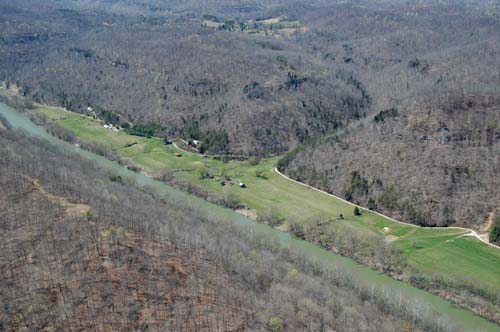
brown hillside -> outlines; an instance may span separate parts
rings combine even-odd
[[[139,232],[132,232],[118,226],[108,225],[89,220],[88,207],[72,204],[65,199],[49,194],[33,180],[15,173],[1,172],[0,177],[0,209],[3,213],[2,232],[0,238],[2,257],[0,264],[3,279],[0,295],[3,303],[8,304],[7,311],[0,311],[0,319],[4,331],[22,331],[26,330],[47,331],[89,330],[96,331],[164,331],[170,328],[179,331],[242,331],[245,319],[245,311],[237,297],[237,293],[227,294],[227,283],[237,288],[237,284],[221,272],[221,268],[202,251],[195,251],[169,244],[149,241]],[[15,193],[8,192],[12,188],[18,188]]]

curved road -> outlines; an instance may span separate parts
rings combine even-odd
[[[468,233],[461,236],[468,236],[473,237],[485,244],[496,249],[500,249],[500,246],[495,245],[486,241],[474,230],[462,227],[425,227],[400,221],[376,211],[370,210],[362,206],[357,205],[342,198],[322,190],[301,182],[295,180],[280,172],[276,166],[274,172],[286,179],[295,183],[309,188],[339,200],[343,202],[366,211],[373,213],[380,216],[397,223],[418,228],[444,229],[453,229],[462,230],[468,232]]]
[[[361,209],[375,214],[387,219],[393,222],[417,228],[438,229],[453,229],[465,231],[468,233],[460,236],[474,237],[479,241],[491,247],[496,249],[500,249],[500,246],[495,245],[486,241],[474,230],[462,227],[425,227],[400,221],[376,211],[370,210],[365,207],[357,205],[333,194],[327,192],[312,186],[293,179],[282,173],[275,166],[274,172],[284,178],[297,184],[311,189],[322,193],[336,199],[353,206]],[[185,152],[196,155],[199,155],[181,148],[173,141],[173,146],[179,150]]]

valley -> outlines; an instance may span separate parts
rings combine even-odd
[[[364,209],[359,217],[354,215],[352,205],[315,190],[299,185],[275,172],[279,157],[264,158],[258,162],[252,159],[243,161],[233,160],[226,162],[179,149],[176,144],[166,145],[163,139],[129,135],[124,130],[116,131],[105,128],[103,122],[56,107],[39,106],[35,111],[47,117],[49,122],[72,132],[79,143],[89,142],[110,149],[143,173],[158,178],[167,175],[172,183],[176,179],[183,181],[181,188],[186,188],[186,183],[201,191],[220,199],[219,204],[228,204],[233,208],[244,208],[253,211],[258,220],[343,254],[406,281],[417,279],[417,286],[425,288],[430,279],[435,283],[446,282],[447,288],[439,287],[430,290],[442,295],[447,294],[455,288],[488,290],[492,296],[500,291],[500,280],[496,277],[500,272],[500,250],[483,243],[468,235],[469,231],[458,228],[426,228],[397,222]],[[388,244],[393,247],[393,253],[386,256],[389,251],[381,249]],[[247,188],[240,188],[238,183],[244,183]],[[424,280],[418,280],[416,276],[425,276]],[[407,267],[402,269],[404,263]]]
[[[134,179],[138,185],[155,189],[162,198],[172,204],[186,204],[189,210],[218,222],[230,220],[242,225],[242,234],[255,234],[257,242],[271,246],[275,245],[274,239],[281,245],[297,253],[331,268],[331,276],[338,280],[350,283],[354,281],[360,289],[365,289],[370,293],[381,291],[385,297],[400,301],[405,297],[417,306],[413,308],[408,302],[399,303],[416,314],[421,320],[424,315],[431,315],[435,312],[440,313],[441,329],[448,328],[452,331],[467,331],[478,328],[484,331],[493,332],[497,330],[497,325],[480,318],[466,310],[458,308],[450,303],[419,289],[410,286],[405,283],[396,281],[380,273],[355,263],[348,259],[314,245],[309,242],[296,239],[270,227],[253,221],[231,211],[209,203],[203,200],[176,190],[147,176],[126,169],[126,168],[97,155],[81,149],[57,139],[50,135],[42,128],[33,124],[26,116],[5,105],[0,104],[0,113],[17,130],[22,129],[31,133],[36,136],[47,140],[60,147],[77,154],[84,158],[92,160],[105,169],[110,170],[116,175],[122,176],[124,180]],[[86,169],[87,174],[97,173],[93,167],[89,168],[83,164],[81,169]],[[253,230],[249,233],[247,226],[251,226]],[[260,242],[262,238],[266,238],[266,242]],[[445,317],[451,317],[452,323]],[[101,182],[98,178],[96,184]]]
[[[498,332],[500,328],[500,32],[500,7],[491,0],[355,0],[16,0],[0,3],[0,253],[0,331],[248,332]]]

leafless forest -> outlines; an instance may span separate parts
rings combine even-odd
[[[171,135],[204,140],[207,152],[258,155],[284,152],[299,147],[282,166],[291,176],[407,221],[425,225],[464,225],[477,228],[496,213],[498,198],[500,121],[498,109],[500,78],[499,8],[495,1],[362,1],[348,2],[326,1],[99,1],[81,0],[68,2],[19,0],[0,4],[0,80],[39,102],[61,105],[80,113],[90,105],[96,109],[101,117],[121,124],[150,126],[156,135]],[[281,36],[279,27],[271,25],[250,30],[259,22],[278,17],[304,28]]]
[[[206,153],[257,156],[286,153],[278,167],[289,176],[407,222],[428,226],[454,225],[481,229],[489,220],[496,229],[493,240],[500,243],[500,5],[491,0],[432,1],[233,0],[66,0],[0,0],[0,86],[17,89],[24,97],[16,107],[29,108],[25,100],[64,107],[83,114],[91,106],[100,118],[124,128],[139,128],[157,136],[200,140]],[[60,148],[11,131],[9,124],[0,117],[0,280],[0,331],[130,330],[153,331],[453,331],[453,325],[425,315],[419,306],[398,302],[387,294],[369,292],[342,271],[332,271],[255,234],[219,221],[181,200],[165,199],[150,189],[146,190]],[[413,284],[439,291],[447,286],[410,272],[397,250],[377,239],[339,229],[323,235],[321,227],[305,230],[291,220],[291,234],[342,253],[392,275],[411,275]],[[485,309],[491,318],[498,309],[483,299],[496,296],[481,289],[449,284],[454,299]],[[84,148],[123,163],[115,153],[90,145]],[[70,142],[73,134],[55,126],[48,130]],[[202,192],[197,195],[227,206],[234,203]],[[172,183],[186,191],[198,191],[182,183]],[[173,182],[167,173],[162,180]],[[42,116],[32,119],[43,124]]]
[[[417,303],[403,301],[395,296],[361,287],[345,272],[324,267],[291,250],[280,249],[279,244],[263,235],[210,216],[200,208],[182,199],[166,198],[149,189],[139,189],[131,180],[123,179],[64,149],[13,131],[0,128],[0,171],[1,242],[0,327],[2,331],[67,331],[80,330],[103,331],[312,331],[374,331],[453,331],[453,325],[436,317],[426,315],[426,309]]]

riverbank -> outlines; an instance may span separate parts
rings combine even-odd
[[[125,140],[140,140],[132,146],[137,150],[128,157],[135,161],[141,160],[152,165],[163,165],[167,162],[172,163],[177,162],[177,173],[201,183],[205,183],[209,187],[225,188],[228,195],[232,192],[239,194],[246,193],[240,196],[245,199],[248,205],[253,199],[255,203],[259,202],[259,192],[250,190],[260,183],[262,185],[276,185],[285,189],[285,195],[292,195],[297,188],[288,181],[282,178],[282,184],[277,180],[279,176],[273,173],[273,164],[277,160],[263,160],[256,165],[250,165],[250,162],[234,162],[224,163],[194,155],[190,156],[175,157],[173,152],[175,148],[166,146],[159,140],[124,136],[122,132],[112,134],[123,136],[108,140],[122,149],[126,149],[123,144]],[[213,170],[218,169],[234,179],[246,181],[248,188],[242,189],[233,185],[222,186],[217,180],[210,178],[201,178],[199,169],[206,169]],[[339,205],[340,209],[345,209],[346,216],[342,223],[349,223],[353,229],[362,228],[362,223],[376,217],[367,213],[357,220],[352,214],[352,209]],[[279,197],[273,188],[265,187],[274,198],[269,200],[272,206],[281,207],[283,197]],[[100,131],[100,136],[109,134],[109,132],[102,132],[102,125],[90,122],[87,134],[96,137],[95,130]],[[64,113],[63,117],[57,120],[61,124],[69,123],[78,126],[80,121],[75,121],[74,114]],[[373,234],[380,234],[378,229],[392,224],[381,224],[375,220],[365,229],[372,229]],[[397,230],[401,236],[409,235],[413,237],[425,235],[425,232],[416,234],[407,232],[403,227]],[[457,234],[444,233],[443,237],[457,237]],[[307,191],[302,193],[303,197],[308,197],[311,193]],[[330,208],[336,208],[329,201]],[[193,167],[197,165],[202,167]],[[195,158],[190,160],[187,158]]]

